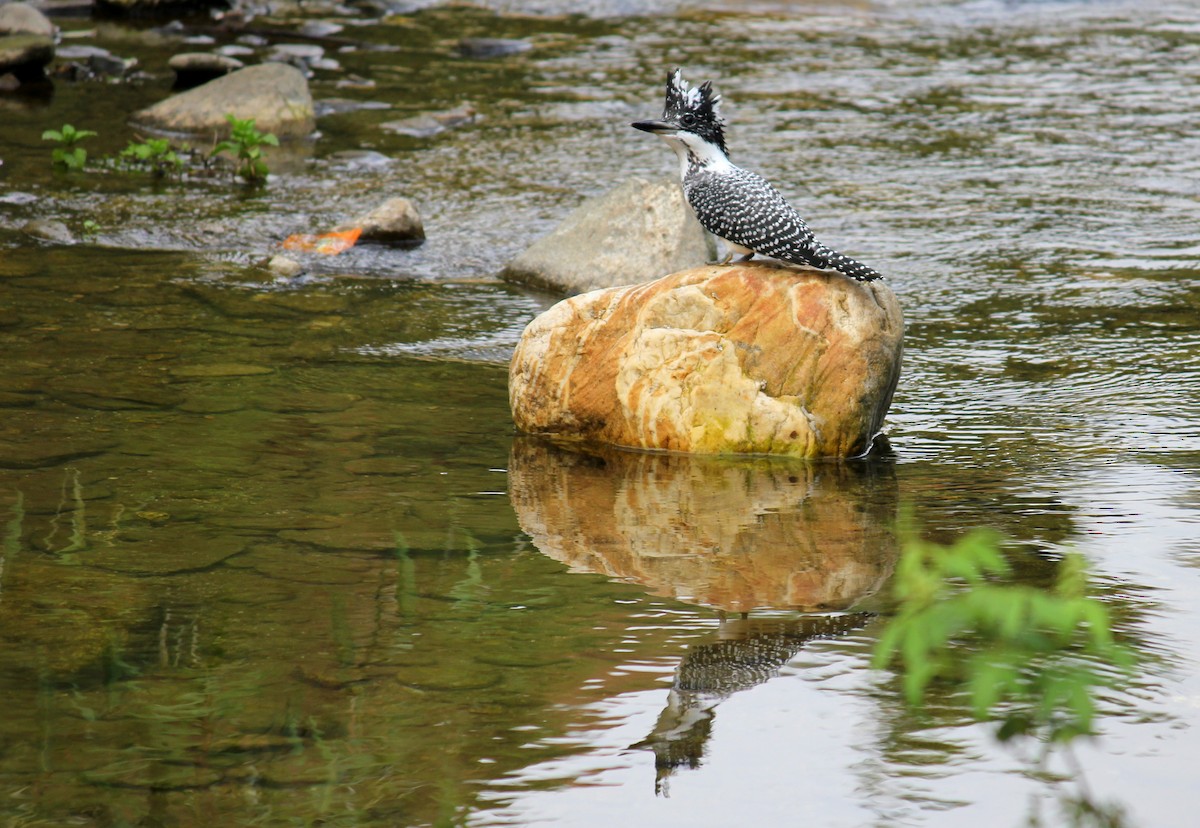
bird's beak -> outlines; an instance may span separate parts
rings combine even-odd
[[[668,135],[676,133],[679,127],[675,124],[670,122],[657,120],[644,120],[631,123],[634,128],[651,133],[662,135]]]

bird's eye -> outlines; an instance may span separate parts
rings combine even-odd
[[[696,116],[692,113],[688,112],[683,114],[680,120],[685,125],[694,125],[696,122]]]

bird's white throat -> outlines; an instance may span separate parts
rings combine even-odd
[[[719,147],[695,134],[683,131],[678,131],[672,134],[662,134],[661,136],[675,152],[680,161],[681,179],[686,177],[689,168],[693,165],[716,171],[733,166],[727,156]]]

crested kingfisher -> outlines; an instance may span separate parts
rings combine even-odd
[[[632,127],[662,136],[679,157],[683,191],[701,224],[725,243],[729,251],[722,263],[728,263],[737,252],[747,260],[757,253],[789,262],[821,269],[832,269],[863,282],[881,278],[878,272],[821,244],[795,209],[762,177],[730,163],[724,135],[724,122],[719,111],[720,95],[715,92],[710,81],[693,88],[684,81],[678,68],[668,75],[663,118],[633,122]]]

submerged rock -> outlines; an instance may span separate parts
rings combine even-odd
[[[244,63],[236,58],[214,53],[198,52],[189,52],[175,55],[168,62],[168,67],[175,72],[174,88],[182,90],[191,89],[245,67]]]
[[[667,178],[652,181],[634,177],[602,196],[588,199],[548,235],[540,239],[513,260],[501,273],[502,278],[570,294],[627,284],[706,263],[716,255],[715,245],[686,203],[678,183]]]
[[[893,292],[882,282],[859,283],[836,273],[750,264],[694,268],[642,285],[601,290],[564,300],[532,321],[523,334],[510,365],[509,391],[514,420],[520,430],[570,442],[596,442],[626,447],[700,453],[759,453],[817,457],[851,457],[866,453],[883,422],[899,375],[903,328],[902,314]]]
[[[358,240],[403,246],[419,246],[425,239],[425,233],[420,213],[412,202],[406,198],[393,198],[366,214],[335,228],[335,232],[343,232],[359,226],[363,231]]]
[[[11,74],[22,83],[45,79],[45,68],[54,57],[54,43],[52,37],[32,34],[15,34],[0,37],[0,75]]]
[[[165,132],[227,136],[231,130],[225,116],[228,112],[241,119],[253,118],[258,131],[274,133],[280,139],[306,137],[315,127],[313,103],[306,79],[299,70],[280,62],[248,67],[162,101],[133,115],[130,120],[134,126]]]
[[[303,72],[306,76],[311,77],[314,63],[323,59],[324,53],[324,48],[316,44],[302,43],[284,43],[274,45],[272,51],[266,56],[265,61],[282,63],[290,65]]]
[[[431,137],[447,130],[474,122],[476,115],[475,109],[469,105],[463,105],[453,109],[423,114],[400,120],[382,123],[380,127],[389,131],[418,138]]]
[[[303,267],[300,262],[285,256],[279,255],[274,255],[267,263],[267,268],[276,275],[282,278],[288,279],[293,278],[299,275],[303,272]]]
[[[532,44],[523,40],[501,38],[471,37],[461,39],[457,45],[457,51],[465,57],[476,58],[490,58],[522,53],[532,49]]]
[[[69,228],[62,222],[50,219],[35,219],[26,223],[21,227],[21,231],[30,237],[45,241],[62,244],[73,244],[77,241]]]
[[[93,76],[100,77],[106,77],[123,78],[137,66],[138,62],[137,58],[123,58],[111,55],[91,55],[87,61],[87,67]]]

